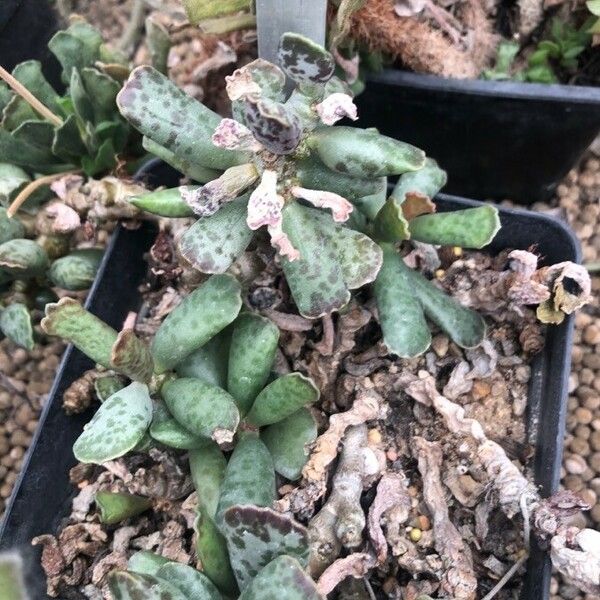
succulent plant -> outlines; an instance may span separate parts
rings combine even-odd
[[[349,301],[350,291],[374,280],[382,262],[382,250],[362,233],[344,225],[354,208],[352,202],[385,188],[385,177],[419,170],[426,160],[423,151],[370,130],[330,126],[344,116],[356,119],[356,109],[344,83],[333,76],[334,62],[332,55],[302,36],[285,33],[281,40],[279,58],[282,69],[259,58],[228,77],[227,86],[235,119],[223,119],[184,93],[154,69],[145,66],[135,69],[116,99],[121,112],[144,136],[144,146],[192,179],[205,184],[164,191],[137,200],[137,207],[166,216],[189,216],[191,212],[200,218],[179,239],[179,252],[190,265],[205,273],[224,273],[250,243],[258,229],[266,229],[277,252],[300,313],[315,318],[341,308]],[[286,76],[297,84],[287,101],[285,90]]]
[[[366,228],[383,250],[383,264],[373,286],[384,340],[390,351],[402,357],[414,357],[427,350],[431,342],[431,335],[426,319],[431,320],[461,347],[476,347],[484,339],[486,329],[484,319],[476,312],[462,306],[436,286],[422,274],[407,265],[399,251],[398,244],[410,240],[421,243],[479,249],[490,243],[501,226],[497,209],[490,205],[438,214],[432,199],[446,183],[446,174],[433,160],[428,159],[425,166],[419,171],[401,176],[390,197],[381,196],[365,199],[360,207],[369,222]]]

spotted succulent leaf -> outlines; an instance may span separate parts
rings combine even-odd
[[[477,207],[444,213],[428,214],[416,217],[410,221],[410,230],[412,239],[432,244],[449,245],[478,249],[485,246],[491,242],[500,228],[500,222],[497,208],[490,205]]]
[[[112,374],[110,374],[97,377],[94,381],[94,388],[97,398],[101,403],[107,400],[111,396],[125,387],[126,387],[125,378],[121,376]]]
[[[246,216],[248,197],[244,196],[226,204],[216,214],[197,220],[180,238],[178,246],[181,255],[190,265],[204,273],[224,273],[238,257],[242,254],[249,244],[253,236],[253,231],[247,226]]]
[[[240,415],[234,400],[226,391],[218,387],[206,383],[198,379],[188,378],[182,378],[164,383],[161,392],[162,396],[169,410],[175,419],[193,435],[205,438],[211,438],[219,442],[231,442],[240,421]]]
[[[410,269],[404,265],[403,260],[392,246],[385,244],[383,248],[384,254],[383,264],[374,285],[374,290],[384,342],[390,351],[403,358],[409,358],[417,356],[426,351],[431,342],[431,334],[423,313],[423,309],[414,292],[410,275]]]
[[[447,175],[445,171],[439,168],[436,161],[430,158],[426,158],[423,168],[416,171],[405,173],[400,177],[393,190],[391,196],[401,205],[405,200],[408,193],[416,193],[432,198],[446,185],[447,179]]]
[[[270,151],[276,154],[288,154],[295,150],[300,140],[302,132],[297,118],[282,104],[269,99],[251,95],[244,98],[244,122],[253,133],[256,139],[260,142]]]
[[[307,529],[288,516],[268,508],[253,506],[233,506],[224,513],[223,522],[223,530],[229,550],[230,559],[239,587],[242,593],[259,572],[278,556],[287,555],[296,559],[303,567],[307,567],[309,550]]]
[[[69,255],[62,257],[53,262],[48,272],[48,276],[54,285],[61,288],[72,291],[76,291],[88,289],[93,282],[95,277],[104,253],[102,249],[90,248],[88,249],[81,249],[72,251]]]
[[[46,316],[41,323],[42,328],[47,334],[58,336],[71,343],[97,363],[107,368],[111,368],[111,350],[117,338],[117,332],[82,307],[80,303],[70,298],[66,297],[57,302],[46,305]]]
[[[101,464],[122,456],[134,448],[143,438],[151,422],[152,416],[152,402],[146,385],[137,382],[133,383],[116,393],[104,402],[86,427],[73,446],[74,455],[80,462],[87,463]]]
[[[190,354],[177,365],[176,372],[179,377],[190,377],[200,379],[205,382],[225,389],[227,385],[227,367],[231,334],[230,328],[226,328],[210,340],[204,345]]]
[[[111,351],[111,364],[113,369],[124,374],[132,380],[144,383],[148,383],[152,377],[153,369],[153,361],[147,343],[141,340],[137,337],[132,329],[125,329],[119,333]]]
[[[206,443],[204,439],[197,436],[191,433],[176,421],[171,415],[166,407],[161,403],[155,403],[154,408],[152,421],[149,431],[150,436],[155,440],[166,446],[182,450],[187,450],[199,447]]]
[[[150,551],[139,551],[133,554],[132,554],[127,563],[128,570],[135,573],[149,575],[156,575],[160,567],[170,562],[167,558]]]
[[[32,240],[26,239],[13,239],[0,244],[0,266],[3,270],[20,278],[25,278],[34,277],[42,274],[46,271],[49,262],[48,257],[45,251],[42,247]]]
[[[100,519],[103,524],[109,525],[113,525],[130,518],[140,515],[152,506],[152,501],[148,498],[127,493],[121,493],[106,491],[98,491],[95,495],[95,501],[100,511]]]
[[[276,498],[275,475],[272,457],[264,444],[255,432],[246,431],[242,433],[228,462],[221,490],[216,516],[216,523],[222,527],[224,511],[235,505],[249,505],[270,507]]]
[[[147,193],[128,199],[129,202],[137,208],[156,215],[172,218],[193,216],[194,212],[191,208],[182,198],[179,188],[169,188]]]
[[[222,597],[217,588],[206,575],[187,565],[173,562],[169,562],[160,568],[156,574],[157,578],[168,583],[182,593],[186,600],[221,600]]]
[[[373,234],[376,239],[383,242],[399,242],[410,238],[409,224],[404,215],[402,206],[392,195],[377,214],[373,222]]]
[[[184,358],[203,345],[235,319],[241,307],[241,287],[235,278],[226,274],[213,276],[190,294],[168,315],[159,328],[152,343],[152,353],[155,363],[155,371],[160,374],[178,365]]]
[[[267,318],[252,314],[244,314],[237,319],[233,327],[229,357],[227,388],[236,401],[242,415],[246,414],[250,409],[254,400],[267,382],[274,361],[279,339],[279,330],[275,324]]]
[[[200,508],[194,526],[196,533],[196,551],[199,559],[202,563],[203,571],[225,596],[237,597],[238,591],[236,580],[230,564],[229,555],[225,538],[219,530],[213,519],[207,514],[205,509]]]
[[[324,84],[331,78],[335,69],[335,62],[333,56],[321,46],[304,36],[294,33],[285,33],[281,38],[278,53],[278,62],[287,75],[294,81],[298,83],[317,83]]]
[[[249,73],[253,81],[257,83],[261,90],[261,95],[274,101],[280,102],[285,99],[285,75],[279,67],[263,59],[259,58],[245,65],[243,69]]]
[[[309,146],[315,150],[325,165],[335,171],[353,176],[372,179],[384,176],[397,175],[410,171],[415,171],[423,167],[425,163],[425,155],[423,151],[411,145],[380,134],[372,130],[364,130],[351,127],[336,126],[323,128],[314,131],[308,140]]]
[[[223,453],[215,442],[211,440],[203,440],[202,445],[190,451],[189,456],[190,470],[195,489],[198,497],[198,502],[202,509],[210,518],[214,518],[218,505],[221,487],[224,478],[227,462]]]
[[[16,344],[28,350],[32,350],[34,345],[33,332],[30,313],[26,306],[20,303],[10,304],[0,312],[0,331],[9,339]]]
[[[208,168],[223,169],[246,162],[246,156],[242,153],[215,147],[212,143],[211,136],[221,120],[221,117],[183,92],[165,76],[150,66],[142,66],[133,70],[127,82],[117,96],[117,104],[123,116],[131,122],[142,134],[173,153]]]
[[[0,207],[0,245],[8,241],[15,239],[23,238],[25,231],[23,224],[17,219],[8,217],[6,209]]]
[[[256,398],[247,417],[248,421],[259,427],[272,424],[282,420],[294,413],[301,408],[317,401],[319,397],[319,390],[311,379],[299,373],[290,373],[278,378],[264,388]]]
[[[308,459],[310,446],[317,438],[317,425],[309,409],[302,408],[285,419],[263,429],[260,434],[263,441],[272,455],[276,472],[290,480],[297,480],[301,475],[302,470]]]
[[[116,571],[112,571],[108,577],[108,587],[114,599],[115,600],[160,600],[185,600],[188,598],[176,588],[165,581],[157,578],[156,576],[132,572]]]
[[[261,570],[251,583],[240,595],[239,600],[268,600],[275,597],[279,600],[324,600],[322,595],[318,591],[314,582],[304,571],[298,561],[288,556],[279,556]]]

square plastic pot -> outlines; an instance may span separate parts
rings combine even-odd
[[[0,528],[0,550],[12,549],[23,555],[27,569],[26,577],[32,598],[45,600],[45,577],[40,565],[40,550],[31,546],[31,538],[42,534],[56,532],[62,520],[70,514],[72,499],[76,491],[69,482],[68,470],[76,464],[71,447],[93,414],[94,407],[80,415],[67,416],[62,409],[62,396],[66,388],[87,369],[92,367],[91,361],[70,346],[63,357],[51,392]],[[562,325],[548,329],[543,350],[533,361],[527,413],[530,440],[536,451],[533,464],[535,480],[543,495],[550,495],[558,488],[564,435],[566,403],[573,329],[573,319],[568,317]],[[86,303],[87,308],[116,328],[120,327],[128,311],[137,309],[141,301],[137,288],[147,270],[143,255],[151,245],[156,233],[156,229],[147,223],[139,230],[131,231],[121,228],[114,234]],[[534,245],[547,264],[568,260],[579,261],[580,253],[577,240],[566,226],[550,217],[522,211],[499,208],[503,227],[489,249],[492,254],[506,248],[527,249]],[[529,562],[522,598],[529,600],[547,600],[549,596],[550,562],[546,552],[534,545]],[[438,210],[444,211],[479,205],[473,201],[440,194],[436,200]],[[161,165],[150,173],[152,182],[172,186],[177,184],[169,169]]]
[[[356,98],[360,127],[377,127],[382,134],[414,144],[436,159],[449,174],[447,192],[472,198],[501,200],[509,198],[522,204],[548,199],[560,181],[576,163],[600,131],[600,88],[574,86],[476,80],[456,80],[389,69],[368,77],[365,91]]]

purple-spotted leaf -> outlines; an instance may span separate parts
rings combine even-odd
[[[221,600],[222,598],[218,590],[206,575],[198,571],[192,567],[181,563],[171,562],[161,567],[156,574],[157,578],[170,584],[185,596],[186,600]]]
[[[411,238],[423,242],[433,244],[459,246],[465,248],[482,248],[491,242],[500,228],[500,221],[497,208],[490,205],[489,205],[443,213],[428,214],[416,217],[410,221]]]
[[[254,234],[252,230],[247,226],[246,219],[248,197],[244,196],[228,203],[212,216],[199,219],[183,234],[178,243],[178,248],[181,255],[190,265],[204,273],[224,273],[238,257],[242,254],[249,244]]]
[[[259,58],[241,67],[249,73],[253,81],[257,83],[261,90],[261,96],[265,97],[278,102],[285,100],[285,75],[281,69],[275,65],[263,59]]]
[[[292,80],[298,83],[317,83],[324,84],[332,77],[335,67],[335,62],[332,54],[308,38],[297,33],[284,33],[281,38],[278,53],[278,61],[281,67]]]
[[[48,257],[45,251],[42,247],[32,240],[26,239],[13,239],[0,244],[0,267],[5,271],[21,278],[25,278],[34,277],[43,274],[46,270],[49,264]]]
[[[288,204],[283,211],[283,230],[299,253],[299,258],[293,261],[282,258],[282,266],[299,312],[309,318],[316,318],[340,309],[350,300],[350,293],[344,281],[343,273],[333,241],[315,226],[312,212],[317,210],[305,207],[296,202]]]
[[[196,533],[196,551],[203,568],[203,571],[226,597],[237,597],[238,591],[236,580],[230,564],[229,555],[225,538],[219,530],[212,518],[207,514],[205,509],[200,508],[194,526]]]
[[[73,453],[79,462],[100,464],[122,456],[137,446],[144,437],[151,422],[153,408],[147,386],[138,382],[134,382],[125,388],[119,391],[105,401],[88,424],[73,446]]]
[[[272,458],[268,450],[256,432],[247,431],[242,432],[227,465],[221,491],[216,517],[216,523],[222,527],[224,511],[235,505],[250,505],[270,507],[275,499],[276,495],[275,482],[275,473]]]
[[[111,363],[114,370],[124,374],[133,380],[148,383],[152,377],[153,369],[153,361],[147,342],[140,340],[131,328],[120,332],[112,348],[111,355]]]
[[[303,567],[307,567],[309,550],[307,529],[291,518],[270,508],[237,505],[230,508],[224,513],[222,526],[229,550],[230,559],[239,587],[243,591],[265,566],[279,556],[287,555],[296,559]]]
[[[227,388],[236,401],[242,415],[246,414],[250,409],[254,400],[267,382],[274,361],[279,339],[279,330],[275,324],[267,318],[252,314],[243,314],[236,321],[233,327],[229,357]]]
[[[191,433],[198,437],[214,439],[217,443],[227,443],[231,442],[236,431],[240,420],[240,415],[234,400],[225,390],[194,378],[180,378],[165,383],[161,390],[162,396],[170,412],[177,421]]]
[[[199,505],[210,518],[214,518],[217,509],[220,493],[221,486],[223,481],[227,462],[223,453],[215,442],[211,440],[203,440],[202,445],[195,449],[190,451],[189,458],[190,470],[195,489],[197,493]]]
[[[447,181],[447,175],[445,171],[439,168],[436,161],[427,157],[424,167],[416,171],[406,173],[400,177],[391,195],[401,205],[405,200],[408,193],[415,193],[432,198],[443,188]]]
[[[299,373],[290,373],[278,378],[263,389],[256,398],[247,417],[248,421],[259,427],[279,422],[294,413],[301,408],[317,401],[319,397],[319,390],[311,379]]]
[[[119,523],[126,519],[140,515],[152,506],[152,501],[146,497],[134,495],[127,493],[119,493],[107,491],[97,491],[95,497],[95,501],[100,511],[100,519],[103,524],[112,525]]]
[[[167,582],[151,575],[132,572],[116,571],[112,571],[108,577],[108,586],[114,600],[187,600],[187,596],[171,585]]]
[[[377,214],[373,222],[373,237],[379,241],[392,243],[410,239],[409,223],[404,216],[401,204],[391,195]]]
[[[241,286],[232,275],[223,274],[213,276],[185,298],[164,320],[156,333],[152,345],[152,353],[155,364],[155,371],[159,374],[175,367],[186,357],[194,351],[201,347],[235,319],[241,307]]]
[[[402,258],[391,244],[382,244],[384,255],[383,264],[374,285],[374,293],[377,303],[380,324],[383,334],[383,341],[391,352],[403,358],[409,358],[417,356],[426,351],[431,342],[431,334],[420,303],[416,297],[410,275],[411,271],[404,263]]]
[[[151,438],[167,446],[182,450],[187,450],[200,447],[206,443],[206,440],[191,433],[176,421],[171,415],[165,406],[159,402],[154,405],[153,417],[149,432]]]
[[[30,313],[26,306],[20,303],[14,303],[3,309],[0,314],[0,330],[6,337],[19,346],[28,350],[32,350],[34,345],[33,332]]]
[[[372,179],[384,176],[397,175],[410,171],[415,171],[423,167],[425,163],[425,152],[411,145],[380,134],[375,131],[342,126],[320,128],[313,132],[308,140],[308,145],[317,152],[323,162],[331,169],[335,171],[357,177]]]
[[[302,568],[298,561],[289,556],[279,556],[261,570],[248,587],[240,595],[239,600],[270,600],[275,597],[279,600],[324,600],[323,596],[319,593],[314,582]]]
[[[294,151],[300,140],[302,132],[297,117],[286,109],[285,105],[257,95],[249,95],[244,98],[244,122],[253,133],[256,139],[261,142],[266,149],[276,154],[288,154]]]
[[[177,156],[209,168],[224,169],[247,162],[245,154],[215,147],[212,142],[211,136],[221,120],[221,117],[182,91],[165,76],[149,66],[142,66],[133,70],[127,82],[117,96],[117,104],[123,116],[144,135]]]
[[[118,335],[116,331],[82,307],[80,303],[68,297],[64,297],[57,303],[51,303],[46,306],[46,316],[41,322],[42,329],[49,335],[59,336],[68,342],[72,343],[85,354],[97,363],[107,368],[111,369],[111,352]]]
[[[309,409],[302,408],[285,419],[263,429],[260,434],[263,441],[272,455],[276,472],[290,480],[297,480],[301,475],[302,470],[308,459],[310,446],[317,438],[317,425]]]

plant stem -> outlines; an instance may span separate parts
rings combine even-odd
[[[39,188],[63,177],[67,175],[79,173],[79,170],[73,170],[60,173],[40,177],[29,183],[16,197],[7,210],[7,217],[12,218],[27,199]]]
[[[37,112],[46,119],[58,126],[62,125],[63,121],[60,117],[56,115],[40,101],[24,86],[2,67],[0,65],[0,77],[21,97]]]

